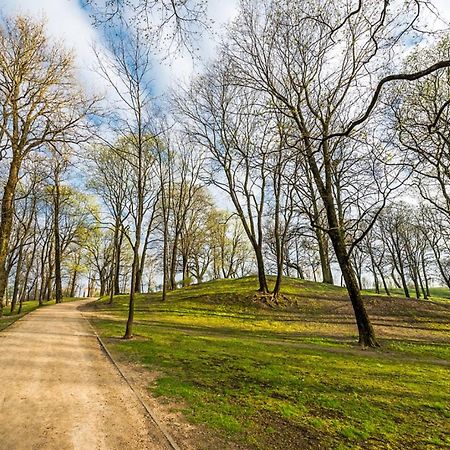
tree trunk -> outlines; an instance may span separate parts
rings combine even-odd
[[[0,318],[3,313],[3,302],[6,290],[8,278],[7,268],[6,266],[13,220],[14,210],[14,200],[15,190],[19,179],[20,159],[16,156],[16,152],[13,150],[13,158],[10,167],[7,181],[4,188],[4,192],[1,205],[0,228]]]
[[[410,294],[405,275],[403,268],[403,266],[400,261],[398,266],[397,271],[400,277],[401,282],[401,286],[395,281],[394,281],[398,287],[402,288],[404,292],[406,298],[410,298]]]
[[[139,237],[137,237],[137,242],[136,242],[133,254],[132,272],[131,277],[131,283],[129,300],[128,317],[127,321],[125,334],[123,338],[126,339],[131,339],[133,336],[134,310],[135,296],[136,292],[135,287],[137,278],[137,274],[139,261],[139,247],[138,249],[139,241]]]
[[[259,287],[258,291],[262,293],[268,293],[269,291],[266,277],[264,265],[264,261],[261,247],[259,246],[255,246],[255,252],[257,261],[258,279],[259,283]]]
[[[169,276],[168,271],[168,260],[167,262],[168,256],[168,218],[164,217],[163,245],[163,256],[162,254],[163,262],[163,270],[162,293],[162,301],[165,301],[167,297],[168,280]],[[164,208],[163,213],[165,217],[166,213]]]
[[[321,231],[323,230],[316,229],[316,233],[318,241],[318,245],[319,255],[321,265],[322,277],[322,282],[328,284],[334,284],[333,276],[332,274],[329,253],[328,239],[326,235]]]
[[[424,285],[421,274],[420,273],[420,269],[418,268],[417,276],[421,291],[422,291],[422,294],[425,300],[429,299],[428,298],[427,292]]]
[[[351,261],[346,248],[345,241],[339,231],[332,230],[330,233],[330,237],[332,241],[335,252],[353,308],[358,329],[359,335],[359,343],[364,347],[378,347],[379,345],[376,340],[374,331],[363,302],[356,275],[352,266]]]
[[[280,293],[282,279],[283,277],[283,261],[281,260],[282,261],[278,261],[277,268],[277,275],[275,284],[274,288],[272,292],[273,295],[276,296]]]
[[[189,277],[188,270],[188,258],[184,252],[183,251],[182,258],[182,283],[183,287],[185,287],[189,285],[189,281],[188,278]]]
[[[23,248],[24,243],[22,242],[21,241],[20,245],[18,257],[14,282],[13,293],[11,301],[11,305],[10,312],[13,313],[15,309],[19,293],[19,289],[21,272],[22,268]]]
[[[415,269],[413,272],[413,276],[412,277],[415,290],[416,295],[416,299],[419,299],[420,297],[420,290],[417,273]]]
[[[124,234],[122,229],[118,234],[118,241],[116,249],[115,265],[114,286],[114,295],[119,295],[121,290],[120,289],[120,268],[121,252]]]
[[[400,283],[398,281],[395,275],[394,269],[392,269],[391,276],[392,279],[395,285],[398,289],[402,289],[402,287]]]
[[[142,273],[140,268],[137,269],[136,278],[135,289],[135,293],[141,293],[142,289]]]
[[[430,291],[427,273],[426,266],[426,262],[424,257],[422,257],[422,268],[424,279],[425,286],[426,292],[426,298],[430,297]]]
[[[390,296],[390,291],[387,285],[387,283],[385,277],[383,273],[380,269],[381,268],[377,267],[383,284],[384,289],[387,295]]]
[[[54,197],[54,246],[55,244],[54,253],[55,283],[55,299],[56,303],[62,303],[62,285],[61,262],[62,257],[61,252],[60,231],[59,227],[60,205],[60,188],[59,183],[58,176],[56,176],[54,190],[55,188]]]
[[[105,295],[106,289],[106,280],[103,272],[101,275],[100,273],[100,289],[99,296],[102,297]]]
[[[76,268],[75,268],[73,272],[70,288],[70,290],[69,297],[74,298],[75,296],[76,283],[78,272]]]
[[[393,258],[394,265],[400,277],[401,283],[401,287],[403,290],[406,298],[410,298],[410,294],[406,279],[404,267],[402,261],[402,257],[401,253],[397,250],[397,261]]]
[[[170,290],[175,290],[177,286],[176,283],[176,270],[178,246],[178,236],[176,235],[173,243],[171,255],[170,274],[169,273],[170,281]]]

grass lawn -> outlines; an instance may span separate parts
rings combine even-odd
[[[0,320],[0,331],[6,328],[13,323],[27,314],[40,307],[38,301],[27,301],[23,303],[21,314],[16,314],[19,306],[17,304],[16,311],[11,314],[10,311],[10,306],[3,308],[3,316]],[[75,301],[81,298],[73,298],[65,297],[62,302]],[[53,300],[46,302],[41,306],[46,306],[50,305],[55,304],[55,300]]]
[[[174,404],[190,422],[204,426],[220,439],[223,444],[212,443],[206,438],[198,443],[198,448],[315,449],[319,448],[426,449],[450,447],[450,358],[449,341],[450,303],[437,303],[369,295],[365,300],[382,346],[381,350],[361,350],[355,344],[357,337],[349,301],[342,288],[295,280],[286,280],[283,293],[290,299],[280,308],[264,307],[255,296],[256,279],[251,277],[240,280],[225,280],[210,282],[169,293],[166,303],[160,302],[160,294],[138,295],[136,307],[134,339],[129,341],[118,339],[123,334],[127,311],[127,296],[117,296],[111,307],[105,298],[95,303],[92,312],[93,323],[111,350],[120,359],[134,362],[148,370],[148,389],[163,403]]]

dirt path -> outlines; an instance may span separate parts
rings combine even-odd
[[[156,425],[152,422],[131,390],[102,351],[91,328],[77,308],[91,300],[84,300],[39,309],[0,333],[0,448],[11,450],[28,449],[78,449],[82,450],[101,449],[147,449],[156,450],[169,448]]]

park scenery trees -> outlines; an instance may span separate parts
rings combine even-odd
[[[190,420],[216,429],[219,449],[224,441],[250,448],[381,448],[428,448],[450,445],[450,438],[440,421],[450,410],[437,393],[445,382],[442,367],[448,367],[448,323],[450,311],[450,34],[434,2],[426,0],[308,0],[243,0],[237,2],[235,18],[220,29],[208,16],[208,1],[89,1],[83,7],[102,43],[91,47],[94,62],[89,73],[105,90],[94,95],[80,72],[75,54],[51,36],[44,20],[25,15],[1,16],[0,25],[0,315],[21,317],[25,306],[64,302],[67,297],[96,297],[93,324],[115,349],[163,373],[155,388],[156,394],[184,401],[192,410]],[[388,403],[388,386],[381,380],[394,374],[400,392],[406,392],[401,377],[410,377],[415,384],[414,399],[423,392],[419,379],[431,362],[431,387],[424,407],[410,397],[397,412]],[[183,52],[196,68],[191,76],[160,94],[156,92],[154,64],[166,63]],[[207,36],[215,41],[214,57],[203,58],[198,40]],[[212,441],[198,441],[193,448],[208,447]],[[263,350],[264,345],[273,346],[273,359]],[[396,365],[395,352],[406,366]],[[336,367],[349,370],[341,377]],[[343,395],[351,387],[354,397]],[[295,375],[300,364],[303,378]],[[436,426],[434,435],[425,424]]]

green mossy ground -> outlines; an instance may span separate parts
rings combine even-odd
[[[127,296],[117,296],[111,307],[104,298],[95,303],[93,323],[114,354],[143,366],[150,371],[159,373],[157,380],[148,386],[154,396],[178,402],[186,418],[194,423],[205,425],[224,439],[247,448],[279,448],[292,449],[315,448],[428,449],[450,447],[450,358],[449,341],[450,303],[442,296],[429,302],[368,295],[365,300],[382,346],[379,350],[360,350],[356,344],[357,336],[349,301],[344,290],[338,287],[287,279],[282,290],[289,300],[279,307],[264,306],[255,295],[256,278],[245,279],[214,281],[169,293],[167,301],[163,304],[158,293],[137,296],[134,339],[129,341],[118,339],[123,334],[127,310]]]

